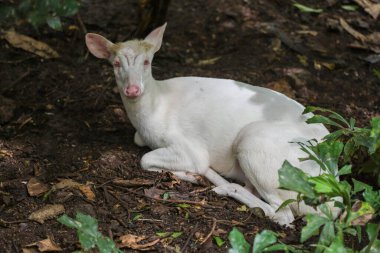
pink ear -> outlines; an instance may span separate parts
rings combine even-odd
[[[150,33],[144,40],[154,46],[154,53],[158,51],[160,49],[162,42],[163,35],[167,24],[166,22],[165,24],[157,28]]]
[[[87,47],[89,50],[95,57],[103,59],[109,59],[111,55],[109,48],[113,45],[113,43],[107,40],[107,39],[100,35],[92,33],[88,33],[85,38]]]

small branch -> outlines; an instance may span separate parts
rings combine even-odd
[[[185,250],[191,239],[195,233],[197,229],[198,225],[198,221],[195,226],[192,230],[185,243],[182,248],[180,252],[185,252]]]
[[[217,221],[214,217],[213,219],[212,217],[213,221],[212,227],[210,231],[206,237],[200,244],[201,245],[205,243],[211,236],[215,230]]]

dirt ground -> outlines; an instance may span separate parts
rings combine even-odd
[[[296,229],[286,229],[261,216],[259,212],[240,209],[241,204],[229,198],[220,197],[210,191],[210,184],[198,185],[178,181],[170,175],[142,171],[138,161],[149,149],[137,147],[133,142],[134,131],[125,114],[119,95],[116,90],[112,70],[107,62],[96,59],[87,53],[83,35],[74,19],[65,19],[65,32],[56,32],[45,27],[37,31],[26,25],[15,27],[16,31],[47,43],[61,55],[59,59],[47,60],[13,47],[4,40],[0,41],[0,252],[21,252],[27,245],[51,237],[66,253],[79,249],[75,231],[62,225],[53,217],[42,224],[27,219],[31,213],[49,204],[61,204],[71,218],[78,211],[97,217],[102,233],[116,240],[122,235],[131,234],[147,237],[140,245],[160,239],[150,250],[158,252],[225,252],[229,246],[227,236],[232,227],[238,227],[250,243],[259,231],[271,229],[279,233],[283,242],[298,243],[301,220],[296,221]],[[358,48],[357,41],[342,25],[339,19],[344,19],[354,29],[365,35],[380,31],[380,23],[361,9],[353,12],[342,10],[341,5],[352,1],[299,1],[306,5],[323,8],[323,12],[319,14],[302,13],[292,6],[292,1],[239,0],[233,1],[213,0],[173,1],[168,10],[168,25],[161,50],[155,57],[153,73],[158,80],[178,76],[200,76],[229,78],[278,90],[306,105],[318,105],[357,119],[360,125],[367,124],[369,118],[380,114],[380,78],[374,74],[374,70],[380,70],[379,56],[374,47],[365,49]],[[88,31],[99,33],[114,41],[127,40],[138,24],[137,2],[129,0],[111,1],[95,0],[85,5],[79,12]],[[37,182],[49,189],[56,187],[46,197],[30,195],[27,186]],[[156,232],[184,232],[178,237],[159,238]],[[62,188],[57,187],[58,182],[67,182],[69,178],[80,184]],[[227,242],[219,248],[212,239],[216,234]],[[168,201],[151,199],[168,192],[171,197]],[[128,186],[114,179],[130,180]],[[125,248],[126,252],[137,251]]]

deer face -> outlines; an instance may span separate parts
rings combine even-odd
[[[166,27],[166,22],[164,25],[154,30],[143,40],[133,40],[114,44],[102,36],[97,34],[90,33],[86,35],[86,44],[90,52],[96,57],[109,60],[112,64],[114,68],[115,77],[121,93],[126,97],[130,99],[135,99],[143,95],[148,83],[152,78],[151,67],[151,63],[153,59],[154,53],[158,51],[161,47],[163,34]]]

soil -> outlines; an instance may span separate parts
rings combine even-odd
[[[58,59],[47,60],[14,47],[4,40],[0,41],[0,252],[20,252],[28,245],[50,237],[66,252],[77,250],[79,246],[75,231],[60,224],[53,216],[42,224],[27,219],[31,213],[49,204],[63,204],[66,214],[72,217],[79,211],[97,217],[101,233],[117,240],[121,235],[131,234],[147,237],[140,245],[158,238],[157,232],[184,232],[179,237],[162,239],[150,248],[157,252],[226,252],[229,246],[227,236],[232,227],[237,227],[251,243],[255,234],[265,229],[276,230],[283,242],[298,243],[302,220],[295,221],[296,229],[283,228],[252,210],[236,210],[242,205],[232,199],[218,196],[210,191],[210,184],[197,185],[177,180],[169,174],[143,171],[139,164],[140,157],[150,149],[137,147],[133,142],[134,131],[125,114],[109,64],[89,55],[84,43],[84,35],[75,19],[64,19],[64,32],[57,32],[45,27],[37,31],[28,25],[16,25],[16,31],[47,43],[61,55]],[[234,1],[212,0],[172,1],[167,16],[168,25],[161,50],[155,57],[153,73],[158,80],[179,76],[201,76],[233,79],[278,90],[306,105],[315,105],[331,109],[358,120],[358,125],[366,125],[370,118],[380,114],[380,78],[374,74],[374,70],[380,70],[380,61],[376,62],[376,54],[370,50],[354,48],[351,44],[357,40],[338,23],[340,18],[365,35],[380,31],[380,23],[361,9],[352,12],[341,9],[341,5],[351,1],[299,1],[303,4],[324,9],[320,14],[303,13],[293,7],[291,1],[239,0]],[[99,33],[114,41],[128,40],[138,24],[137,2],[124,0],[116,1],[94,0],[84,5],[79,12],[87,31]],[[27,186],[32,178],[49,188],[65,179],[71,179],[87,187],[87,193],[79,187],[68,187],[49,192],[46,196],[30,196]],[[169,201],[153,200],[149,193],[156,194],[170,192]],[[135,186],[121,186],[113,179],[138,180]],[[219,248],[212,238],[219,235],[226,243]],[[136,250],[125,248],[126,252],[135,252]],[[96,194],[92,199],[88,192]]]

